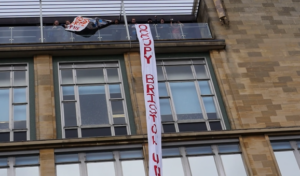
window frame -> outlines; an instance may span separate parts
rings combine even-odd
[[[168,94],[168,97],[158,97],[161,99],[168,99],[170,103],[171,113],[172,111],[173,122],[162,122],[162,132],[164,132],[163,125],[166,124],[174,124],[176,133],[180,132],[178,124],[181,123],[199,123],[204,122],[208,131],[212,131],[210,127],[209,122],[220,122],[223,131],[228,129],[228,128],[224,119],[224,115],[221,109],[222,104],[220,104],[219,99],[220,98],[217,92],[218,90],[216,87],[213,76],[211,75],[212,71],[209,67],[210,63],[207,57],[203,57],[199,56],[200,57],[189,57],[175,58],[169,57],[171,58],[161,57],[157,58],[157,67],[161,65],[164,78],[164,80],[158,80],[158,83],[165,83]],[[173,97],[170,85],[171,82],[192,82],[195,84],[195,88],[197,93],[198,100],[202,111],[203,119],[183,120],[178,121],[175,106],[173,101]],[[189,79],[181,79],[175,80],[171,79],[171,80],[167,78],[167,74],[165,66],[190,66],[192,72],[193,78]],[[218,119],[214,119],[210,120],[208,119],[204,103],[202,97],[212,97],[214,102]],[[211,90],[211,94],[201,94],[200,87],[198,83],[200,81],[208,81]],[[205,70],[208,78],[197,78],[197,74],[194,65],[204,65]],[[165,64],[161,61],[171,62],[169,61],[190,61],[190,63]],[[193,63],[194,60],[203,60],[203,63]]]
[[[126,95],[125,91],[123,78],[121,64],[118,59],[110,60],[87,60],[85,61],[74,59],[74,61],[58,61],[57,63],[59,94],[59,102],[61,122],[62,138],[66,139],[65,130],[68,129],[77,129],[78,138],[82,138],[82,129],[100,128],[105,127],[110,127],[111,132],[111,136],[115,136],[115,127],[124,127],[125,125],[127,131],[127,135],[131,135],[130,121],[129,117],[128,108],[126,100]],[[108,125],[88,125],[82,126],[81,120],[80,107],[80,103],[78,89],[79,85],[104,85],[105,89],[106,102],[107,106],[108,119],[109,123]],[[63,102],[70,102],[67,100],[63,100],[62,89],[63,86],[74,86],[75,105],[76,111],[76,120],[77,126],[71,127],[65,127],[64,111]],[[111,101],[116,100],[118,99],[114,99],[109,98],[109,84],[120,84],[120,88],[122,97],[117,100],[122,100],[125,119],[126,124],[113,124],[113,117],[111,105]],[[100,83],[78,83],[75,81],[77,77],[76,76],[76,69],[94,69],[96,68],[103,68],[104,82]],[[86,63],[86,64],[91,63],[96,63],[103,64],[106,62],[117,62],[119,67],[84,67],[78,68],[74,67],[75,64]],[[61,71],[67,69],[71,69],[73,76],[73,84],[62,84]],[[107,82],[107,68],[117,68],[119,76],[119,82]],[[72,64],[72,67],[68,68],[60,68],[60,64]]]
[[[276,161],[277,169],[278,167],[280,174],[281,172],[281,171],[279,167],[278,162],[276,158],[275,153],[276,152],[292,151],[294,155],[296,161],[300,172],[300,146],[298,148],[297,142],[298,140],[299,146],[300,144],[300,136],[288,136],[286,137],[269,137],[271,147],[273,151],[273,155]],[[291,149],[273,149],[272,144],[272,142],[289,142]]]
[[[1,166],[0,169],[7,168],[7,172],[8,176],[14,176],[16,175],[15,170],[15,168],[30,167],[36,167],[36,166],[40,168],[40,156],[39,151],[33,150],[29,151],[22,151],[12,152],[0,153],[0,158],[7,158],[7,166]],[[38,156],[38,164],[34,164],[18,165],[15,164],[15,158],[18,157],[27,157],[30,156]],[[40,176],[40,172],[39,175]]]
[[[31,113],[30,100],[30,81],[29,76],[30,66],[28,62],[21,62],[11,63],[7,62],[9,63],[0,63],[0,67],[5,66],[9,66],[9,69],[1,69],[0,72],[10,71],[10,85],[8,86],[0,86],[0,89],[9,89],[9,125],[8,129],[2,129],[1,128],[0,133],[5,133],[9,132],[9,136],[10,138],[9,142],[14,142],[14,133],[17,132],[26,132],[26,138],[25,142],[31,139],[31,134],[30,136],[31,131],[31,127],[30,117]],[[14,125],[13,110],[14,105],[26,105],[26,128],[24,129],[14,129]],[[14,88],[26,88],[26,103],[22,102],[23,103],[14,103],[13,101],[14,95],[13,97],[13,92]],[[13,85],[14,81],[14,73],[17,71],[25,71],[25,79],[26,85],[18,86]],[[13,69],[14,66],[18,66],[19,65],[26,65],[26,69]]]
[[[95,163],[112,161],[114,164],[115,174],[118,176],[123,176],[122,161],[131,161],[138,160],[142,161],[142,162],[144,166],[145,176],[147,175],[146,170],[145,171],[146,166],[144,154],[142,145],[137,144],[137,145],[116,146],[112,146],[92,147],[77,148],[71,149],[55,149],[54,153],[57,154],[78,154],[78,159],[80,159],[76,162],[61,162],[57,163],[55,160],[55,167],[58,165],[75,164],[79,164],[79,169],[80,171],[79,176],[88,176],[87,164],[90,163]],[[103,160],[98,161],[100,160],[87,161],[85,156],[87,155],[85,154],[90,152],[112,152],[113,156],[113,159]],[[133,150],[138,150],[142,151],[143,156],[138,158],[136,157],[131,158],[121,159],[120,154],[121,151],[130,151]],[[57,176],[57,171],[56,174]]]
[[[161,158],[180,158],[181,160],[184,176],[192,176],[192,173],[188,157],[207,156],[213,156],[214,162],[215,160],[215,165],[219,176],[226,176],[225,170],[223,162],[221,158],[222,155],[239,154],[241,156],[246,175],[248,176],[250,175],[248,172],[247,168],[247,164],[244,157],[241,145],[240,144],[238,139],[230,139],[226,140],[218,140],[204,141],[200,141],[184,142],[186,143],[179,142],[167,143],[163,144],[163,148],[178,148],[180,153],[180,156],[164,156]],[[196,147],[199,146],[211,146],[212,150],[212,153],[198,154],[187,154],[185,150],[186,147]],[[219,152],[218,147],[218,145],[225,145],[236,144],[240,147],[238,152],[229,152],[223,153]]]

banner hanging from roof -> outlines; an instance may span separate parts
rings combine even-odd
[[[90,19],[88,18],[86,18],[79,16],[75,18],[73,22],[69,25],[67,26],[68,27],[64,30],[77,32],[81,31],[86,28],[90,21]]]
[[[92,30],[96,30],[102,27],[110,24],[111,22],[111,20],[104,20],[97,17],[93,19],[94,18],[87,18],[79,16],[75,18],[73,22],[69,25],[66,27],[68,28],[64,29],[68,31],[79,32],[87,28],[88,29]]]
[[[156,65],[156,60],[154,48],[154,41],[151,32],[149,24],[136,24],[135,27],[137,35],[139,40],[140,48],[141,64],[143,80],[144,96],[146,109],[147,127],[148,140],[149,166],[149,176],[162,176],[162,155],[161,132],[161,121],[159,100],[157,72]]]

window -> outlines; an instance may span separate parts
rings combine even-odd
[[[300,168],[299,170],[300,164],[300,155],[299,153],[300,141],[272,141],[271,144],[274,151],[275,156],[280,170],[282,176],[299,176],[300,174]]]
[[[158,61],[157,64],[158,81],[160,101],[161,115],[164,133],[173,132],[200,131],[208,131],[225,129],[225,127],[216,96],[214,88],[205,59],[199,59],[195,60],[166,60]]]
[[[130,133],[126,104],[120,68],[118,62],[97,62],[91,63],[86,62],[82,63],[59,63],[60,75],[60,93],[63,133],[63,137],[70,138],[100,136],[105,136],[126,135]]]
[[[77,176],[100,176],[98,175],[113,176],[119,175],[126,176],[145,176],[144,164],[143,159],[143,154],[142,150],[123,150],[119,151],[108,151],[102,152],[94,151],[82,153],[57,154],[55,154],[56,170],[57,176],[64,176],[68,175]]]
[[[29,105],[28,101],[29,97],[28,82],[28,68],[27,64],[16,64],[12,65],[1,65],[0,68],[0,113],[1,111],[0,120],[0,142],[15,141],[24,141],[29,139]]]
[[[170,175],[193,176],[197,175],[218,176],[247,176],[239,147],[239,145],[235,144],[221,144],[223,145],[191,146],[171,148],[163,148],[163,175]]]
[[[26,156],[6,157],[0,157],[0,175],[3,176],[39,176],[39,156],[33,155],[28,155],[30,156]]]

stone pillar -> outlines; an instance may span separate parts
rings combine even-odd
[[[38,55],[34,57],[35,86],[35,98],[36,106],[35,104],[36,112],[36,122],[37,140],[56,139],[56,129],[55,112],[54,95],[53,78],[53,74],[52,57],[49,55]]]
[[[137,132],[137,134],[145,134],[147,133],[147,129],[146,116],[144,98],[143,87],[142,76],[141,67],[140,54],[137,52],[130,52],[124,54],[124,59],[125,61],[127,74],[131,97],[132,107],[133,105],[134,116]]]
[[[257,176],[280,176],[279,168],[278,168],[276,164],[276,160],[273,153],[272,147],[271,147],[269,142],[265,137],[264,135],[258,135],[254,136],[244,136],[240,137],[241,146],[243,153],[245,162],[247,166],[246,167],[250,173],[250,175]]]
[[[40,150],[40,176],[56,176],[56,172],[55,161],[54,149],[42,149],[44,150]]]

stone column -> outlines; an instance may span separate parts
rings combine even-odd
[[[124,54],[124,59],[125,61],[127,74],[131,97],[132,104],[134,113],[134,117],[137,131],[137,134],[146,134],[147,132],[146,114],[145,111],[144,95],[143,88],[142,76],[141,67],[140,54],[137,52],[130,52]]]
[[[42,149],[44,150],[40,150],[40,176],[56,176],[55,158],[54,153],[54,149]]]
[[[56,139],[56,131],[55,110],[54,97],[53,74],[52,57],[49,55],[38,55],[34,57],[35,86],[35,94],[36,122],[37,140]]]

